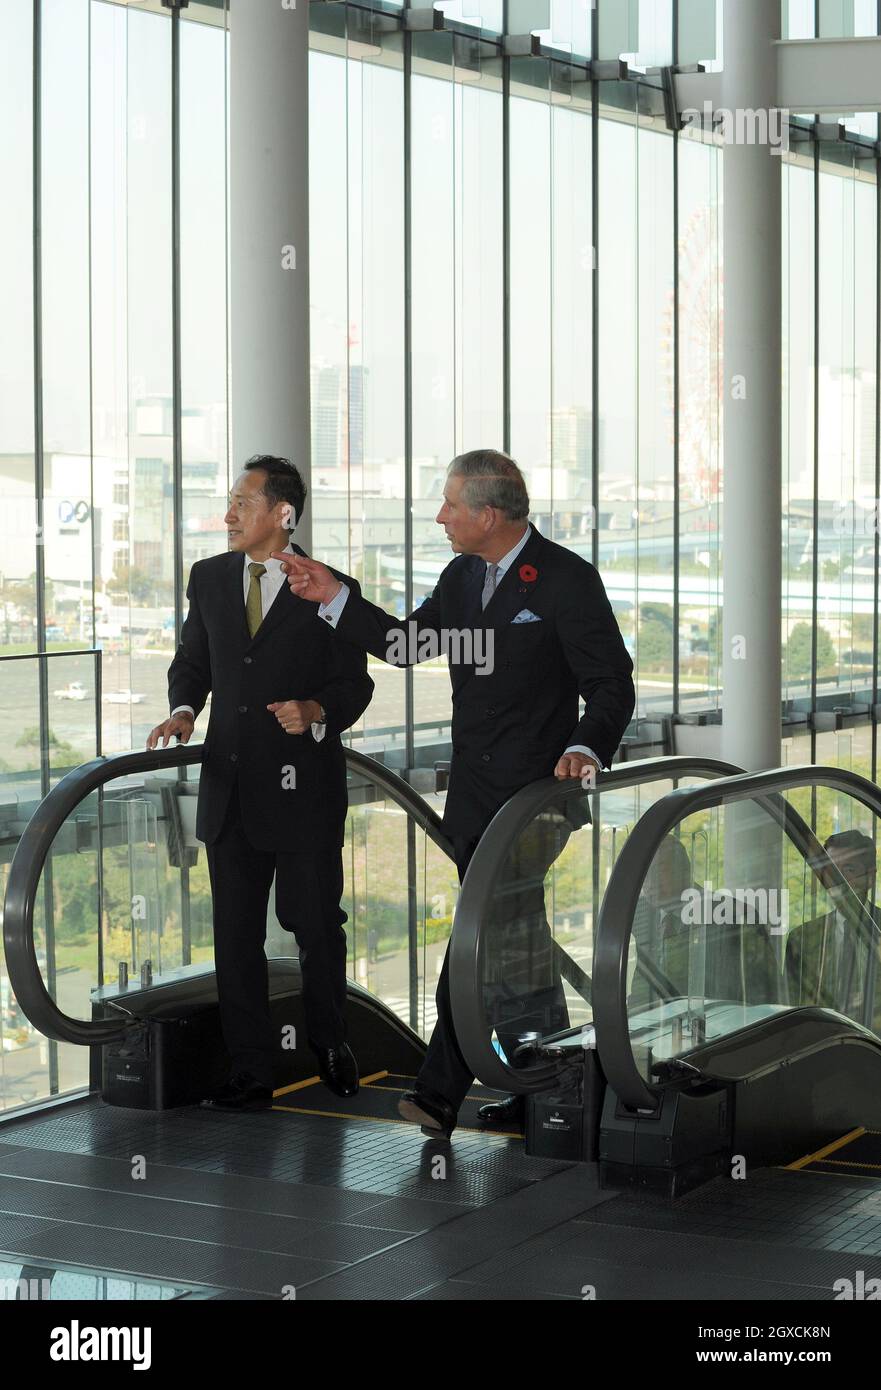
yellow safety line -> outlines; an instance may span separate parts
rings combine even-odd
[[[403,1079],[412,1082],[416,1082],[417,1078],[408,1074],[392,1073],[388,1073],[383,1074],[390,1079]],[[485,1099],[486,1093],[481,1094],[469,1094],[464,1097],[464,1100],[473,1101],[481,1101],[487,1103]],[[378,1087],[374,1088],[393,1091],[397,1091],[410,1088]]]
[[[786,1170],[795,1171],[802,1169],[813,1163],[824,1159],[830,1154],[844,1147],[866,1133],[865,1127],[859,1127],[837,1140],[827,1145],[816,1152],[802,1158],[791,1164],[786,1166]]]
[[[308,1079],[297,1082],[273,1091],[273,1097],[284,1095],[288,1093],[313,1086],[321,1080],[320,1076],[316,1075]]]
[[[397,1094],[404,1094],[407,1088],[394,1087],[378,1085],[374,1085],[370,1088],[374,1091],[382,1091]]]
[[[272,1105],[272,1109],[290,1113],[318,1116],[396,1125],[400,1127],[413,1128],[413,1124],[407,1121],[342,1112],[338,1112]],[[463,1128],[466,1133],[488,1134],[497,1137],[503,1137],[523,1139],[524,1135],[492,1130],[472,1130]]]
[[[818,1176],[822,1177],[841,1178],[845,1176],[850,1180],[855,1178],[861,1181],[868,1181],[872,1182],[877,1190],[879,1179],[870,1175],[857,1172],[849,1172],[846,1174],[839,1174],[821,1169],[803,1169],[798,1171],[803,1173],[804,1175],[814,1177]],[[786,1171],[786,1169],[781,1169],[781,1171]]]
[[[313,1086],[321,1081],[321,1077],[317,1075],[308,1079],[297,1082],[273,1091],[273,1098]],[[381,1071],[361,1079],[361,1084],[365,1085],[369,1084],[373,1081],[388,1075],[386,1071]]]
[[[272,1105],[273,1109],[289,1113],[336,1118],[351,1120],[361,1120],[370,1122],[404,1124],[404,1121],[385,1120],[381,1117],[358,1115],[352,1113]]]
[[[386,1086],[377,1086],[375,1085],[371,1088],[375,1091],[385,1091],[397,1094],[402,1094],[407,1088],[402,1088]],[[480,1096],[466,1096],[463,1100],[472,1101],[480,1101],[484,1098]],[[368,1084],[366,1082],[361,1084]]]
[[[829,1159],[828,1162],[836,1166],[853,1167],[863,1168],[877,1171],[881,1171],[881,1164],[865,1162]]]

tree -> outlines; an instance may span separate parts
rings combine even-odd
[[[795,623],[785,648],[785,662],[790,677],[809,677],[812,669],[813,633],[811,625],[807,622]],[[832,667],[836,664],[836,650],[830,634],[823,626],[818,626],[816,633],[817,659],[817,669],[820,673]]]
[[[142,569],[118,562],[107,588],[115,593],[128,594],[132,601],[146,605],[153,602],[157,587],[155,579]]]
[[[638,647],[639,664],[642,669],[664,669],[673,663],[673,639],[672,630],[659,620],[653,619],[640,625]]]
[[[52,760],[55,763],[68,763],[75,764],[79,759],[80,755],[71,744],[58,738],[56,734],[50,728],[45,735],[45,746],[54,756]],[[39,726],[31,726],[24,730],[17,740],[15,746],[25,748],[30,747],[41,748],[44,744]]]
[[[854,644],[866,647],[871,647],[874,641],[874,632],[876,619],[874,614],[852,614],[850,620],[850,632]]]
[[[657,622],[666,628],[671,635],[674,627],[674,611],[673,606],[654,602],[647,602],[640,605],[640,617],[643,624]]]

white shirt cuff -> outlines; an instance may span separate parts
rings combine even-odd
[[[342,613],[350,593],[350,588],[343,582],[340,591],[329,604],[320,604],[318,610],[318,616],[330,625],[335,628]]]
[[[589,747],[582,745],[574,745],[565,750],[564,756],[573,753],[581,753],[593,759],[602,771],[604,765],[601,758]]]
[[[192,707],[185,705],[177,707],[171,711],[171,717],[180,713],[189,713],[195,720],[195,713]]]

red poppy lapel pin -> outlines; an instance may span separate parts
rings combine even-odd
[[[538,578],[538,572],[536,568],[529,564],[523,564],[519,570],[519,577],[522,583],[519,593],[528,593],[528,587],[534,584]]]

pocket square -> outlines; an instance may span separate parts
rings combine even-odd
[[[512,621],[513,624],[521,624],[542,622],[542,619],[527,609],[523,609]]]

